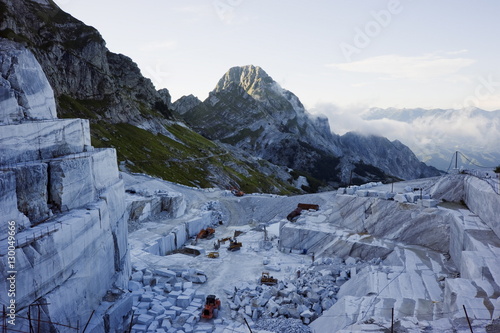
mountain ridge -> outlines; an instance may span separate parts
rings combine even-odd
[[[187,122],[192,128],[210,139],[228,143],[250,152],[275,164],[283,165],[310,175],[334,186],[349,182],[351,170],[355,168],[353,162],[359,163],[363,160],[381,169],[378,175],[386,174],[382,178],[392,176],[400,178],[413,178],[438,175],[438,171],[421,164],[407,148],[402,154],[412,156],[403,158],[407,163],[399,167],[377,160],[371,151],[382,148],[376,146],[382,145],[391,152],[399,144],[391,144],[389,140],[380,140],[373,143],[368,140],[357,140],[360,144],[374,149],[365,149],[363,159],[351,153],[355,150],[346,140],[358,134],[352,134],[343,138],[331,132],[327,118],[310,115],[295,94],[283,88],[259,66],[247,65],[232,67],[224,74],[206,99],[202,102],[198,100],[189,108],[184,108],[176,114]],[[185,103],[187,96],[173,103]],[[319,166],[326,163],[330,165],[330,170]],[[368,177],[359,176],[359,181],[367,181]],[[397,151],[389,155],[399,155]],[[401,151],[401,146],[396,149]]]

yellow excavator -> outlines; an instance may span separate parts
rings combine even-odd
[[[274,277],[269,275],[271,274],[268,272],[262,272],[261,281],[260,279],[261,284],[270,285],[276,285],[278,281],[277,279],[273,278]]]
[[[232,252],[240,250],[242,246],[242,244],[241,242],[237,242],[237,239],[235,238],[233,239],[229,239],[230,243],[227,249]]]

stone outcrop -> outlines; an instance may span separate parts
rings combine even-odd
[[[46,0],[33,1],[29,0],[9,1],[1,0],[2,10],[0,21],[0,36],[19,41],[26,42],[47,75],[49,84],[42,88],[37,80],[25,87],[25,100],[20,105],[25,107],[26,102],[32,104],[30,117],[37,117],[36,104],[41,102],[29,99],[32,90],[51,87],[59,104],[58,112],[65,114],[68,110],[62,109],[67,106],[60,103],[61,96],[71,100],[84,101],[94,100],[92,109],[93,117],[112,123],[126,122],[155,132],[168,133],[164,128],[165,118],[170,116],[167,105],[150,80],[144,77],[135,63],[128,57],[110,52],[106,47],[105,42],[99,32],[92,27],[86,25],[60,9],[54,2]],[[50,90],[44,90],[45,94],[38,97],[49,98],[54,104],[54,97]],[[9,110],[16,106],[8,99],[5,105],[9,105]],[[50,109],[55,119],[55,106]],[[18,70],[31,70],[29,66]],[[6,92],[0,92],[1,97]]]
[[[52,89],[46,78],[40,65],[31,52],[13,43],[2,43],[0,51],[0,62],[2,65],[2,77],[0,77],[0,123],[5,124],[14,123],[24,120],[39,120],[46,119],[51,120],[56,118],[56,109],[54,97]]]
[[[0,40],[2,77],[13,81],[14,73],[19,86],[3,85],[4,96],[10,101],[13,97],[20,102],[7,113],[7,121],[0,124],[0,205],[1,209],[0,252],[0,298],[2,304],[9,304],[6,280],[8,271],[16,271],[15,303],[17,319],[15,329],[29,331],[28,312],[35,308],[41,323],[30,323],[42,331],[67,332],[67,326],[74,327],[88,321],[94,311],[87,332],[112,332],[123,331],[126,319],[130,314],[132,299],[126,288],[130,271],[130,259],[127,244],[127,214],[123,182],[119,175],[115,149],[94,149],[90,144],[88,120],[74,119],[60,120],[55,118],[54,98],[43,72],[30,53],[19,45],[9,41]],[[10,266],[6,243],[8,221],[15,224],[15,265]],[[103,302],[107,295],[113,295],[114,302]]]
[[[173,103],[172,108],[173,111],[181,116],[187,112],[198,106],[198,105],[202,103],[198,98],[191,94],[187,96],[183,96]]]

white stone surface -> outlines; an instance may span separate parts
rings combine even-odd
[[[91,160],[91,168],[94,188],[98,191],[105,189],[116,183],[119,178],[119,173],[117,163],[116,149],[112,148],[107,148],[105,149],[97,149],[93,150],[90,154]]]
[[[247,220],[247,214],[261,223],[267,221],[265,211],[275,221],[280,221],[267,229],[269,238],[280,233],[279,247],[284,251],[277,254],[274,247],[266,252],[258,245],[263,236],[250,236],[257,231],[246,225],[219,226],[216,238],[231,236],[236,229],[246,231],[237,238],[245,244],[241,251],[235,253],[220,251],[220,259],[211,259],[200,256],[195,258],[178,254],[161,257],[133,250],[134,259],[153,267],[165,267],[177,272],[184,278],[190,277],[188,267],[205,266],[207,281],[200,287],[207,294],[222,290],[217,296],[223,298],[222,323],[218,324],[219,331],[231,330],[242,317],[257,324],[265,314],[299,319],[301,313],[307,314],[301,322],[312,322],[309,327],[319,326],[318,332],[338,331],[342,332],[372,330],[390,327],[391,308],[395,309],[395,315],[402,328],[412,331],[459,329],[464,319],[463,311],[445,311],[444,285],[459,272],[443,254],[450,252],[450,225],[457,219],[466,225],[461,242],[462,250],[470,249],[463,254],[464,266],[471,267],[467,272],[474,282],[474,290],[459,296],[459,302],[464,301],[474,315],[484,316],[486,312],[497,313],[495,279],[499,269],[494,257],[484,254],[499,254],[492,239],[493,233],[484,225],[478,228],[480,219],[471,212],[429,207],[421,205],[383,200],[380,195],[387,187],[382,186],[375,197],[360,197],[356,195],[337,195],[329,193],[308,196],[309,201],[319,203],[322,208],[320,212],[304,212],[297,223],[289,223],[282,219],[297,203],[285,208],[279,217],[275,215],[286,205],[274,203],[270,197],[260,198],[256,195],[242,199],[227,197],[222,193],[212,192],[203,196],[192,190],[193,196],[184,194],[190,207],[199,207],[190,200],[215,200],[220,196],[229,201],[227,220],[236,223]],[[268,266],[280,268],[274,275],[280,280],[273,295],[255,288],[255,280]],[[327,261],[333,262],[336,255],[346,258],[345,269],[330,273],[319,265]],[[306,266],[299,279],[292,262],[299,257]],[[189,215],[197,210],[192,210],[176,221],[178,227],[193,218]],[[188,307],[178,313],[171,326],[179,329],[177,320],[189,312]],[[146,234],[137,233],[134,237],[133,246],[141,244],[135,238],[147,239]],[[198,245],[210,249],[214,242],[199,240]],[[322,292],[321,282],[332,287],[332,291]],[[145,228],[158,227],[151,222],[146,222]],[[281,256],[287,257],[285,264],[276,260]],[[478,270],[484,273],[483,279],[478,279]],[[267,265],[263,266],[263,258],[267,258]],[[314,264],[310,265],[314,251]],[[183,294],[176,294],[174,301]],[[362,258],[373,258],[366,262]],[[373,321],[376,325],[364,323]],[[303,287],[299,281],[305,281]]]
[[[47,164],[43,163],[31,163],[29,164],[25,164],[6,169],[14,172],[16,180],[17,204],[18,209],[22,212],[29,218],[32,225],[40,222],[48,218],[51,214],[48,205],[48,183]]]
[[[497,217],[500,216],[500,195],[496,194],[488,183],[478,178],[470,176],[465,177],[464,189],[466,194],[465,201],[470,210],[479,216],[495,233],[500,238],[500,219]]]
[[[5,81],[0,82],[0,122],[7,120],[8,125],[0,124],[0,170],[10,169],[14,172],[0,172],[0,209],[2,216],[15,221],[17,226],[15,258],[16,282],[16,301],[21,329],[26,328],[21,318],[27,316],[28,305],[42,299],[49,304],[44,305],[45,319],[74,327],[88,320],[93,310],[97,310],[88,332],[103,332],[105,326],[114,331],[124,331],[124,320],[131,309],[132,299],[126,291],[130,271],[130,254],[128,250],[127,214],[123,183],[119,178],[115,150],[94,150],[90,145],[89,120],[56,120],[53,93],[35,60],[22,51],[18,54],[16,49],[14,55],[0,52],[2,78],[8,69],[9,88],[16,89],[19,109],[13,110],[12,94],[5,91]],[[0,252],[0,281],[6,281],[7,258],[2,245]],[[8,304],[6,284],[0,283],[0,299],[3,304]],[[21,123],[15,123],[16,111],[21,111],[25,116]],[[109,291],[116,302],[112,304],[102,301]],[[2,222],[0,226],[3,236],[7,224]],[[18,208],[32,219],[31,223],[23,214],[19,213]],[[53,214],[48,210],[59,206],[64,212],[54,209]]]
[[[58,210],[66,211],[83,206],[95,200],[98,195],[93,184],[92,162],[90,155],[76,158],[55,160],[50,162],[50,200],[54,203]]]
[[[54,158],[70,154],[83,152],[90,147],[90,137],[89,124],[88,120],[80,119],[59,119],[61,120],[28,122],[16,125],[6,125],[0,126],[0,165],[5,165],[20,162]]]
[[[18,210],[17,205],[16,180],[14,172],[6,172],[0,171],[0,211],[4,222],[0,224],[0,239],[2,241],[8,237],[8,222],[13,220],[16,224],[16,232],[20,228],[24,228],[30,225],[30,221]],[[0,250],[0,254],[4,255],[7,251],[4,245]]]
[[[0,124],[4,123],[8,124],[27,119],[32,120],[36,120],[47,119],[51,120],[56,118],[56,109],[53,91],[40,65],[31,52],[18,44],[5,39],[0,39],[0,46]]]

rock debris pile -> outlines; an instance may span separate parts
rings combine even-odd
[[[213,332],[214,325],[223,321],[216,319],[213,323],[202,325],[197,325],[200,319],[200,313],[205,301],[205,294],[197,290],[196,284],[205,283],[207,279],[204,271],[193,269],[178,271],[163,269],[157,269],[153,271],[146,269],[134,271],[128,285],[133,297],[133,312],[134,310],[132,332],[141,333],[152,332],[161,333],[182,332],[189,333],[194,332],[194,326],[198,326],[195,332]]]
[[[295,272],[291,272],[288,277],[272,285],[261,284],[259,279],[253,283],[244,283],[240,285],[223,289],[228,301],[222,304],[223,309],[230,317],[230,322],[217,318],[210,320],[200,320],[202,309],[204,305],[206,294],[197,288],[208,280],[203,271],[195,269],[177,271],[166,269],[149,269],[135,270],[129,282],[129,289],[133,296],[133,308],[134,312],[132,332],[141,333],[155,332],[162,333],[182,332],[187,333],[195,332],[202,333],[223,332],[227,325],[239,322],[242,328],[245,320],[253,329],[284,333],[303,332],[311,332],[307,325],[337,302],[337,293],[342,285],[361,268],[369,264],[377,264],[376,260],[364,262],[351,258],[344,260],[337,258],[322,258],[308,267],[303,266]]]
[[[267,322],[272,318],[279,318],[279,322],[289,318],[300,320],[300,323],[307,325],[331,307],[337,300],[336,295],[341,286],[365,264],[349,257],[346,261],[338,258],[323,258],[309,267],[300,269],[282,281],[278,281],[275,285],[257,285],[244,284],[233,289],[224,289],[228,299],[228,305],[231,311],[230,316],[232,320],[245,319],[251,326],[255,323],[257,327],[267,327],[262,321]],[[309,332],[305,326],[300,330],[293,330],[289,332]]]

